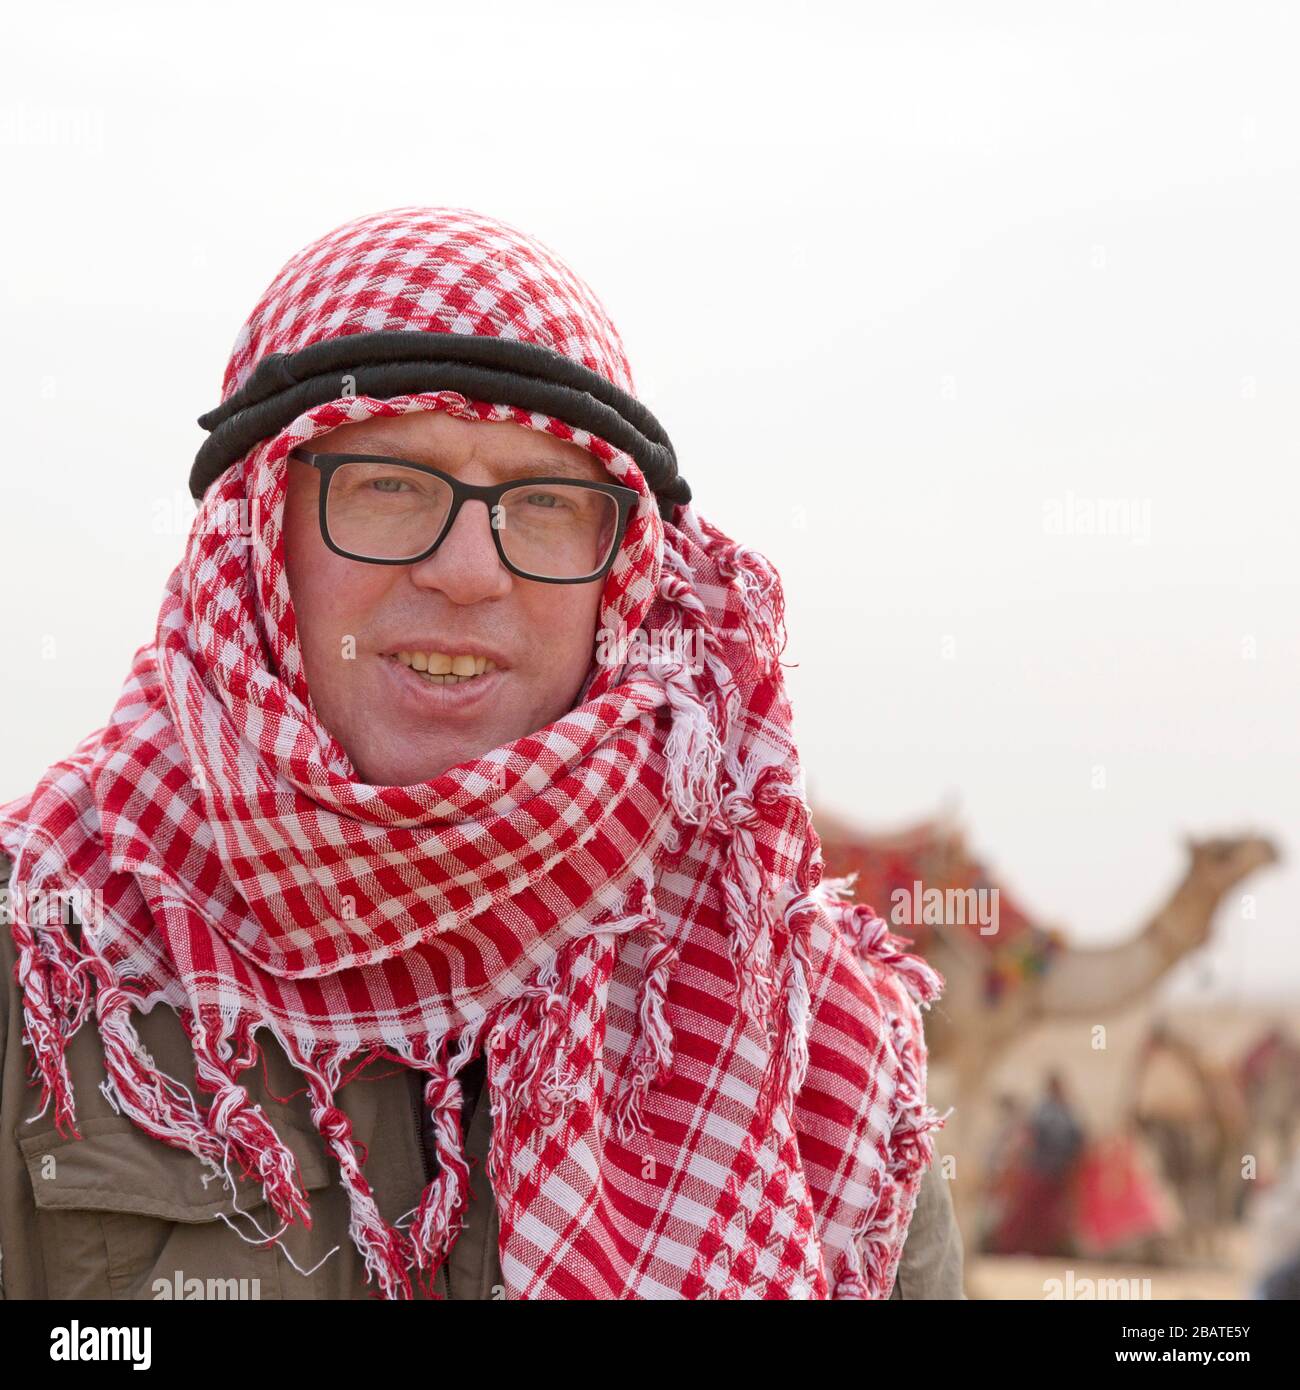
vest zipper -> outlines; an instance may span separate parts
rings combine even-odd
[[[438,1175],[440,1165],[437,1158],[432,1120],[423,1102],[423,1091],[426,1079],[422,1072],[412,1071],[414,1085],[412,1105],[424,1168],[424,1180],[426,1184]],[[463,1096],[461,1111],[462,1135],[467,1136],[484,1088],[486,1075],[486,1061],[480,1052],[467,1065],[462,1076]]]
[[[421,1072],[413,1071],[414,1084],[413,1110],[419,1147],[422,1159],[425,1186],[436,1177],[439,1169],[435,1150],[430,1142],[429,1125],[426,1119],[426,1109],[423,1102],[423,1092],[426,1079]]]

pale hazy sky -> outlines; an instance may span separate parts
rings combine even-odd
[[[1262,827],[1300,854],[1297,405],[1300,214],[1300,14],[1287,4],[648,5],[475,4],[32,6],[7,16],[0,103],[7,214],[0,226],[5,400],[5,645],[0,800],[15,796],[108,715],[136,648],[151,637],[161,589],[182,548],[188,470],[236,331],[271,276],[297,247],[351,216],[408,203],[472,206],[533,232],[589,279],[621,328],[643,396],[667,426],[703,513],[774,558],[788,586],[796,725],[814,795],[876,828],[897,828],[956,799],[978,849],[1036,913],[1096,943],[1120,936],[1158,901],[1181,871],[1180,835]],[[1257,880],[1258,921],[1225,911],[1209,977],[1185,968],[1174,992],[1300,999],[1300,874],[1293,862]],[[1085,513],[1104,504],[1110,534],[1082,534]]]

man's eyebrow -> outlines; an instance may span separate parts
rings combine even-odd
[[[499,478],[560,476],[589,481],[593,480],[593,469],[578,461],[565,457],[542,456],[491,464]],[[323,450],[323,452],[369,453],[447,468],[446,461],[440,457],[436,449],[404,446],[399,447],[380,436],[360,430],[353,438],[348,449]]]
[[[517,461],[503,466],[502,472],[511,477],[518,476],[540,477],[545,476],[560,476],[592,481],[592,468],[575,461],[550,457],[543,457]]]

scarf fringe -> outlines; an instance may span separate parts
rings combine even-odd
[[[696,578],[685,556],[673,545],[673,528],[666,528],[659,593],[676,620],[668,625],[675,637],[694,632],[704,663],[698,679],[680,662],[651,662],[652,673],[664,686],[673,715],[666,753],[670,771],[669,788],[677,816],[683,824],[707,824],[720,814],[717,780],[734,720],[739,711],[742,672],[730,669],[721,654],[722,637],[743,637],[748,650],[750,674],[763,678],[773,674],[787,641],[783,587],[775,568],[759,552],[735,543],[688,507],[680,509],[677,529],[705,553],[737,594],[741,625],[740,633],[715,630],[696,588]]]
[[[522,1141],[518,1119],[525,1115],[536,1125],[548,1129],[581,1105],[598,1106],[604,1089],[603,1050],[591,1039],[581,1039],[577,1027],[582,1011],[572,996],[579,981],[588,999],[604,994],[618,958],[614,937],[644,930],[651,943],[644,956],[637,1010],[638,1029],[629,1054],[629,1073],[612,1108],[612,1116],[625,1143],[639,1130],[650,1130],[640,1110],[648,1088],[671,1071],[674,1053],[673,1033],[666,1016],[666,994],[680,952],[667,938],[654,901],[652,868],[632,884],[618,918],[592,924],[587,934],[571,939],[520,998],[513,1000],[493,1027],[487,1049],[498,1064],[489,1063],[489,1074],[500,1083],[494,1088],[506,1117],[503,1140],[492,1145],[489,1162],[493,1185],[499,1190]],[[580,1064],[578,1051],[585,1045],[590,1055]]]
[[[283,1224],[298,1221],[310,1229],[311,1221],[306,1196],[298,1181],[297,1161],[244,1088],[233,1079],[234,1067],[219,1058],[211,1032],[201,1027],[184,1011],[180,1016],[192,1043],[198,1088],[215,1096],[207,1110],[198,1107],[190,1090],[161,1071],[144,1048],[130,1015],[137,1001],[118,983],[106,962],[87,957],[100,981],[95,997],[96,1021],[106,1075],[103,1090],[112,1105],[153,1138],[194,1154],[214,1175],[221,1174],[234,1195],[228,1165],[233,1158],[245,1176],[259,1182],[264,1198]],[[61,1046],[58,1058],[64,1083],[67,1077]],[[73,1098],[68,1084],[64,1098],[69,1114]]]
[[[889,1298],[903,1245],[899,1232],[907,1233],[922,1177],[933,1161],[934,1148],[933,1133],[947,1120],[926,1103],[926,1065],[924,1045],[915,1043],[903,1020],[896,1015],[889,1018],[891,1046],[898,1063],[898,1107],[877,1202],[850,1238],[832,1286],[831,1299],[878,1300]]]
[[[334,1094],[340,1084],[342,1068],[352,1050],[336,1043],[308,1050],[289,1037],[281,1039],[296,1069],[307,1078],[313,1123],[338,1163],[350,1207],[349,1234],[363,1258],[368,1278],[375,1282],[386,1299],[410,1299],[413,1295],[409,1271],[416,1257],[409,1236],[385,1222],[361,1166],[348,1117],[334,1105]]]
[[[228,1033],[205,1025],[188,1012],[182,1015],[196,1062],[196,1078],[200,1088],[214,1097],[206,1117],[211,1132],[232,1144],[246,1176],[256,1176],[268,1203],[285,1225],[297,1221],[310,1230],[311,1218],[305,1194],[297,1182],[297,1160],[275,1131],[265,1114],[235,1077],[255,1065],[260,1052],[252,1036],[252,1018],[241,1018],[234,1031],[239,1045],[238,1055],[233,1055]]]
[[[22,990],[25,1038],[29,1045],[28,1071],[33,1081],[40,1080],[42,1115],[53,1101],[56,1130],[63,1137],[82,1138],[76,1127],[75,1100],[66,1063],[66,1045],[85,1017],[89,997],[88,980],[66,956],[72,951],[71,944],[43,933],[40,942],[20,911],[15,911],[10,930],[16,946],[16,980]]]
[[[311,1218],[306,1196],[299,1183],[297,1161],[243,1086],[234,1081],[233,1067],[219,1056],[214,1032],[195,1023],[193,1016],[183,1011],[180,1018],[192,1042],[198,1087],[215,1096],[207,1110],[198,1109],[189,1091],[160,1071],[143,1047],[130,1017],[132,999],[118,986],[110,984],[98,990],[98,1026],[107,1074],[106,1095],[144,1131],[174,1147],[187,1149],[224,1177],[234,1196],[227,1168],[231,1158],[239,1164],[243,1177],[258,1180],[265,1200],[284,1225],[297,1221],[310,1230]]]
[[[193,1047],[198,1085],[215,1096],[207,1111],[200,1110],[188,1089],[159,1070],[142,1044],[130,1015],[139,1002],[122,984],[109,962],[85,941],[79,951],[66,932],[36,932],[20,904],[10,924],[18,955],[18,975],[33,1066],[42,1083],[42,1113],[52,1098],[57,1132],[81,1138],[75,1124],[75,1099],[66,1062],[66,1048],[94,1008],[106,1076],[103,1088],[110,1103],[155,1139],[192,1153],[214,1173],[223,1172],[232,1157],[247,1176],[257,1175],[266,1200],[283,1223],[299,1219],[310,1225],[305,1196],[296,1181],[297,1162],[217,1054],[210,1033],[182,1014]]]
[[[770,1025],[777,997],[786,997],[794,980],[789,962],[783,967],[780,985],[774,977],[773,894],[779,890],[784,895],[804,893],[806,875],[799,874],[794,881],[780,886],[769,883],[751,827],[760,824],[760,805],[770,811],[782,799],[793,800],[806,827],[812,828],[797,787],[780,780],[781,769],[752,760],[744,764],[729,759],[728,768],[732,785],[723,798],[722,833],[727,836],[727,853],[722,875],[722,886],[740,1007],[749,1018]],[[791,923],[784,922],[787,934]]]
[[[434,1116],[435,1148],[439,1174],[425,1189],[410,1232],[417,1266],[434,1276],[448,1257],[463,1226],[470,1182],[469,1165],[464,1153],[464,1138],[461,1121],[462,1087],[455,1077],[445,1073],[431,1077],[425,1088],[424,1099]]]
[[[892,934],[887,923],[871,905],[851,902],[852,887],[857,877],[855,873],[843,878],[823,879],[817,890],[824,906],[844,938],[861,960],[876,960],[896,971],[914,1000],[926,1008],[940,996],[944,987],[943,976],[921,956],[907,951],[913,941]]]
[[[545,1129],[566,1118],[579,1101],[584,1080],[575,1063],[579,1042],[576,1031],[578,1011],[570,996],[574,983],[592,969],[602,971],[607,979],[612,972],[615,952],[611,942],[590,936],[571,938],[540,973],[536,982],[498,1011],[486,1044],[489,1082],[494,1082],[494,1138],[489,1150],[488,1177],[503,1207],[499,1218],[505,1227],[512,1202],[510,1176],[519,1166],[518,1157],[535,1128]],[[588,1102],[595,1105],[601,1082],[599,1049],[593,1048],[587,1083]]]
[[[84,923],[79,947],[66,930],[46,931],[32,927],[21,894],[15,894],[11,931],[18,954],[17,979],[21,989],[31,1066],[42,1087],[41,1114],[53,1100],[57,1132],[81,1139],[75,1123],[75,1097],[67,1067],[66,1049],[93,1010],[106,1078],[101,1087],[109,1103],[150,1137],[192,1154],[235,1195],[231,1161],[259,1184],[266,1202],[284,1226],[298,1220],[310,1230],[311,1218],[296,1159],[235,1075],[255,1064],[258,1054],[249,1017],[225,1026],[216,1014],[200,1022],[189,1010],[176,1010],[192,1046],[197,1089],[214,1097],[205,1109],[186,1086],[160,1070],[143,1045],[131,1016],[140,1002],[90,940]]]
[[[943,1126],[951,1111],[941,1116],[926,1100],[926,1051],[922,1033],[895,1013],[888,1015],[888,1040],[897,1064],[896,1113],[879,1200],[850,1240],[831,1297],[849,1299],[884,1299],[891,1292],[902,1247],[897,1234],[910,1223],[921,1178],[934,1159],[933,1132]],[[909,999],[919,1008],[927,1007],[942,993],[943,977],[921,957],[903,950],[912,943],[889,933],[888,923],[870,906],[850,900],[856,873],[843,878],[821,879],[815,894],[848,945],[863,962],[882,964],[895,972]]]
[[[772,672],[787,644],[784,591],[777,570],[760,552],[734,541],[688,506],[679,511],[678,527],[703,549],[736,591],[742,611],[740,635],[746,640],[753,671],[761,677]]]
[[[697,650],[703,659],[703,669],[695,675],[712,702],[715,729],[720,743],[725,746],[729,738],[732,721],[740,706],[740,689],[722,654],[722,639],[695,588],[696,579],[685,557],[666,539],[664,550],[664,570],[659,587],[660,596],[674,612],[681,632],[695,634]]]
[[[788,1093],[790,1079],[800,1073],[800,1036],[806,1037],[807,956],[797,959],[791,933],[791,954],[776,979],[772,899],[776,886],[768,881],[753,830],[760,822],[760,807],[771,808],[780,797],[792,797],[803,808],[801,790],[779,780],[779,769],[760,763],[748,749],[728,751],[729,732],[739,709],[739,681],[717,654],[721,635],[711,626],[687,559],[673,546],[671,528],[666,532],[660,594],[675,614],[679,629],[697,628],[706,660],[698,679],[678,664],[661,663],[652,673],[663,683],[673,717],[666,748],[669,789],[679,825],[707,825],[726,845],[721,888],[741,1012],[770,1028],[779,1000],[785,1000],[786,1026],[779,1028],[777,1050],[786,1056],[771,1081],[781,1097]],[[750,654],[762,675],[772,672],[785,645],[783,591],[775,569],[757,552],[737,544],[687,507],[680,511],[677,529],[706,553],[737,593]],[[801,813],[808,833],[812,827],[805,807]]]
[[[796,1098],[806,1078],[809,1060],[808,1042],[812,1019],[810,980],[812,972],[810,938],[820,910],[814,898],[807,892],[795,892],[783,910],[783,923],[789,940],[780,993],[784,1006],[772,1043],[769,1060],[759,1094],[758,1113],[763,1124],[770,1124],[775,1109],[790,1116],[793,1112]]]
[[[465,1153],[462,1121],[463,1091],[458,1075],[472,1056],[482,1029],[482,1023],[461,1033],[456,1056],[449,1063],[438,1057],[443,1048],[432,1046],[426,1037],[390,1051],[399,1060],[428,1073],[422,1100],[432,1113],[438,1174],[426,1186],[409,1229],[416,1267],[425,1274],[426,1285],[431,1288],[438,1272],[450,1255],[464,1224],[470,1185],[469,1165]],[[486,1086],[482,1103],[489,1103]]]
[[[674,1043],[672,1031],[665,1014],[666,991],[679,957],[679,950],[668,941],[657,912],[651,887],[643,883],[635,910],[652,942],[642,962],[642,981],[637,1010],[638,1032],[630,1056],[630,1074],[615,1104],[614,1117],[622,1142],[629,1143],[637,1131],[651,1132],[641,1113],[642,1101],[650,1086],[669,1074],[673,1065]]]
[[[503,1065],[502,1100],[511,1114],[526,1114],[542,1128],[553,1124],[576,1099],[579,1081],[570,1064],[577,1041],[573,1035],[574,1011],[567,991],[579,956],[591,952],[592,938],[574,938],[567,942],[539,974],[535,985],[525,988],[512,1011],[514,1027],[507,1029],[522,1038],[531,1030],[533,1036],[520,1053]]]
[[[664,688],[672,720],[664,751],[668,768],[667,787],[677,820],[682,825],[705,824],[718,813],[717,785],[728,724],[726,701],[720,696],[719,671],[725,679],[726,672],[716,656],[717,639],[702,603],[693,590],[685,562],[665,543],[664,554],[685,574],[665,573],[660,579],[659,592],[672,615],[664,648],[669,653],[684,651],[684,634],[697,633],[699,648],[706,653],[706,671],[715,688],[711,709],[704,685],[681,659],[670,656],[650,660],[646,672]]]

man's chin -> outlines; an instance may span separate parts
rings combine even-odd
[[[390,658],[381,658],[369,671],[363,687],[350,691],[347,723],[354,736],[344,744],[360,776],[373,785],[408,786],[431,780],[460,763],[471,761],[515,737],[505,710],[518,678],[514,671],[499,670],[450,685],[435,683]]]
[[[350,754],[359,775],[368,785],[405,787],[431,782],[456,766],[474,761],[508,740],[486,734],[480,739],[460,738],[452,742],[439,739],[431,742],[426,730],[422,736],[412,735],[408,742],[364,752],[360,761]]]

